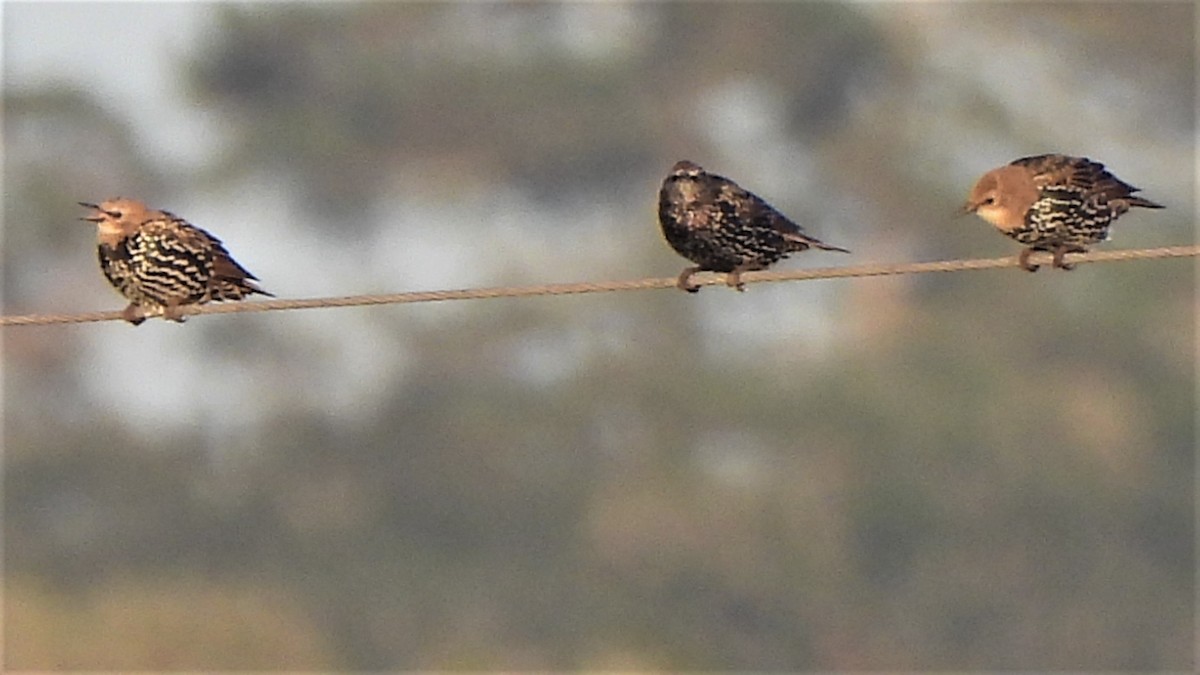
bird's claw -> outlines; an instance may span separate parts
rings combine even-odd
[[[700,267],[688,267],[679,276],[676,283],[676,287],[689,293],[699,293],[700,286],[691,282],[691,278],[696,272],[700,271]]]
[[[163,319],[179,323],[184,323],[188,317],[181,312],[179,304],[170,304],[164,307],[162,314]]]
[[[130,303],[122,312],[122,318],[129,323],[135,326],[139,325],[146,320],[146,315],[140,306],[134,303]]]
[[[1027,248],[1022,250],[1018,258],[1018,263],[1021,268],[1029,272],[1036,272],[1041,266],[1032,263],[1028,260],[1034,251],[1032,248]]]
[[[1084,252],[1084,249],[1073,247],[1061,247],[1054,250],[1053,265],[1058,268],[1069,271],[1075,268],[1075,264],[1065,262],[1065,256],[1067,253]]]

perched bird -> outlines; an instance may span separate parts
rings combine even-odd
[[[97,223],[99,262],[105,277],[130,303],[123,313],[124,319],[135,325],[142,323],[146,317],[158,315],[177,322],[185,320],[178,308],[186,305],[228,300],[241,300],[252,294],[272,295],[259,287],[254,276],[233,260],[219,239],[169,212],[149,209],[142,203],[133,199],[115,198],[96,204],[80,202],[80,205],[95,211],[81,220]]]
[[[801,228],[759,197],[726,178],[709,173],[694,163],[684,160],[676,163],[662,185],[659,196],[659,219],[664,237],[675,251],[697,265],[685,269],[678,278],[676,286],[688,292],[697,292],[700,287],[690,282],[690,277],[701,270],[725,273],[727,285],[740,291],[745,290],[739,276],[743,272],[764,269],[791,253],[815,247],[819,249],[849,253],[847,249],[829,245],[805,234]]]
[[[975,213],[1005,234],[1026,246],[1019,256],[1020,267],[1032,272],[1039,268],[1029,262],[1030,255],[1037,250],[1053,252],[1053,265],[1065,271],[1074,267],[1064,262],[1065,253],[1085,252],[1088,246],[1108,239],[1110,225],[1133,207],[1160,209],[1164,206],[1133,194],[1140,190],[1114,177],[1103,165],[1085,158],[1048,154],[1022,158],[984,174],[973,187],[963,209],[964,213]]]

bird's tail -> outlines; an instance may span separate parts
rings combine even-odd
[[[850,253],[848,249],[828,244],[806,234],[797,232],[798,233],[789,233],[786,237],[793,245],[796,250],[805,250],[809,248],[817,248],[823,250]]]
[[[248,294],[260,294],[269,297],[276,297],[274,294],[263,289],[257,282],[257,280],[253,281],[247,280],[242,280],[241,286],[248,291]]]
[[[1127,200],[1130,207],[1140,207],[1156,209],[1166,208],[1162,205],[1142,197],[1134,196],[1130,196]]]
[[[231,258],[226,252],[221,251],[214,261],[214,270],[216,281],[214,292],[214,300],[240,300],[247,295],[260,294],[270,297],[276,296],[260,287],[256,277]]]
[[[211,299],[215,301],[240,301],[251,295],[259,294],[269,297],[277,297],[272,293],[265,290],[254,280],[247,278],[235,279],[225,278],[218,279],[214,282],[210,291]]]
[[[823,250],[840,252],[847,253],[852,253],[849,249],[827,244],[816,240],[813,240],[815,247]]]

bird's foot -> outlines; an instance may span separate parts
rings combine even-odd
[[[184,323],[187,318],[181,311],[181,307],[179,304],[172,302],[163,307],[162,315],[163,319],[179,323]]]
[[[740,292],[745,292],[745,283],[740,280],[741,271],[734,271],[732,272],[726,273],[726,285]]]
[[[1075,268],[1075,264],[1065,262],[1064,258],[1067,253],[1084,252],[1086,249],[1074,246],[1060,246],[1054,249],[1053,266],[1068,271]]]
[[[146,320],[146,316],[142,308],[138,305],[134,303],[130,303],[122,312],[122,318],[129,323],[135,326],[139,325]]]
[[[684,269],[677,279],[676,286],[680,289],[692,293],[696,293],[700,290],[700,286],[691,282],[691,277],[702,269],[698,265]]]
[[[1041,266],[1034,264],[1029,261],[1030,256],[1035,252],[1033,248],[1024,248],[1018,256],[1018,263],[1021,268],[1029,272],[1036,272]]]

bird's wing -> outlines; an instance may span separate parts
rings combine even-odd
[[[1085,195],[1114,199],[1127,197],[1138,189],[1118,179],[1105,169],[1103,164],[1084,158],[1052,154],[1024,158],[1016,160],[1011,164],[1028,168],[1034,176],[1034,181],[1039,187],[1052,186],[1065,186],[1073,188]]]
[[[210,252],[212,259],[214,277],[236,281],[245,279],[256,280],[257,278],[233,259],[221,240],[206,230],[191,224],[181,219],[172,216],[177,226],[176,233],[179,239],[191,250],[204,250]]]
[[[1060,154],[1047,154],[1035,156],[1025,157],[1012,161],[1010,165],[1026,168],[1039,188],[1051,185],[1062,185],[1071,184],[1075,169],[1072,165],[1074,159]]]
[[[219,278],[234,280],[257,280],[257,278],[233,259],[223,247],[216,251],[214,259],[214,275]]]
[[[716,196],[716,200],[723,210],[732,211],[742,222],[755,224],[772,229],[785,237],[802,234],[801,228],[761,198],[736,184],[732,181],[718,176],[720,183]]]
[[[1086,186],[1086,194],[1093,199],[1102,202],[1118,203],[1123,205],[1127,202],[1135,202],[1139,205],[1158,207],[1158,205],[1138,197],[1133,196],[1139,189],[1121,180],[1106,170],[1102,164],[1088,161],[1084,161],[1075,170],[1075,180],[1078,184]]]

